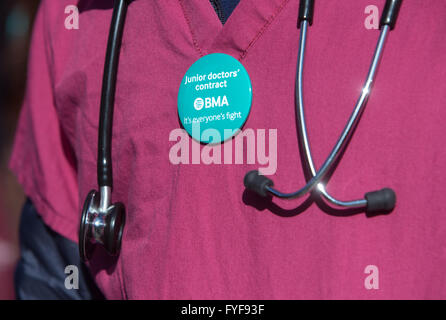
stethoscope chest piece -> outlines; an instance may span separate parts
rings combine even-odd
[[[101,196],[99,192],[93,190],[88,194],[83,207],[79,235],[79,250],[81,258],[85,261],[89,261],[93,255],[96,245],[100,245],[104,247],[108,254],[112,256],[118,256],[120,252],[123,232],[125,221],[125,209],[123,204],[118,202],[110,206],[103,207],[100,200]]]

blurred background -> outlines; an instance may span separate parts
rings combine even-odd
[[[18,254],[18,226],[21,208],[24,202],[24,194],[15,177],[8,169],[8,165],[15,129],[23,98],[26,81],[26,72],[28,51],[33,22],[40,0],[0,0],[0,299],[14,299],[13,278],[13,273]]]

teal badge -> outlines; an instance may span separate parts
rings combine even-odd
[[[246,121],[250,111],[252,102],[252,88],[250,79],[246,70],[240,62],[231,56],[220,53],[213,53],[205,56],[196,61],[187,71],[180,86],[178,96],[178,110],[179,118],[184,128],[193,139],[205,143],[219,143],[226,140],[239,132]]]

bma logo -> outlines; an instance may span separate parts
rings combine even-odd
[[[200,98],[196,98],[194,102],[194,108],[198,111],[199,111],[204,108],[206,109],[210,108],[219,107],[229,106],[228,100],[226,96],[221,97],[221,96],[216,97],[218,98],[212,97],[208,97],[204,99]]]

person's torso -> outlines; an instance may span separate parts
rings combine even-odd
[[[291,201],[263,200],[245,191],[243,181],[246,171],[264,166],[259,149],[265,139],[266,156],[275,150],[268,140],[277,132],[277,168],[274,178],[276,186],[285,191],[295,190],[305,182],[296,132],[294,90],[299,31],[297,25],[298,0],[253,1],[242,0],[223,27],[209,1],[136,1],[130,3],[126,21],[118,72],[113,132],[113,201],[121,201],[126,205],[127,219],[120,259],[116,266],[104,269],[103,256],[97,256],[91,264],[100,286],[110,298],[233,298],[237,299],[352,298],[424,298],[446,294],[446,283],[442,276],[446,261],[446,218],[442,202],[445,180],[444,122],[446,118],[446,42],[446,4],[442,1],[412,1],[403,3],[395,30],[390,33],[371,97],[353,138],[327,186],[327,190],[340,199],[362,198],[367,191],[392,187],[397,195],[397,206],[390,215],[366,218],[364,214],[338,218],[339,212],[304,199]],[[382,11],[384,1],[318,1],[313,24],[309,29],[304,78],[304,89],[309,135],[316,166],[320,166],[332,148],[351,113],[364,81],[380,30],[365,28],[366,6],[375,5]],[[219,164],[205,164],[204,145],[199,146],[199,164],[192,164],[193,142],[188,138],[189,164],[174,164],[170,157],[172,148],[179,141],[170,141],[171,132],[180,127],[177,109],[177,92],[185,72],[201,56],[216,52],[226,53],[239,60],[250,74],[253,91],[252,109],[243,130],[253,130],[255,163],[248,161],[246,154],[250,147],[237,148],[232,143],[232,164],[225,162],[223,145]],[[79,30],[53,31],[55,100],[64,131],[76,157],[80,205],[90,189],[96,188],[96,166],[98,123],[102,76],[111,9],[101,7],[102,1],[90,1],[81,12]],[[379,268],[379,290],[367,290],[364,284],[368,264]],[[235,164],[236,152],[244,152],[242,164]]]

